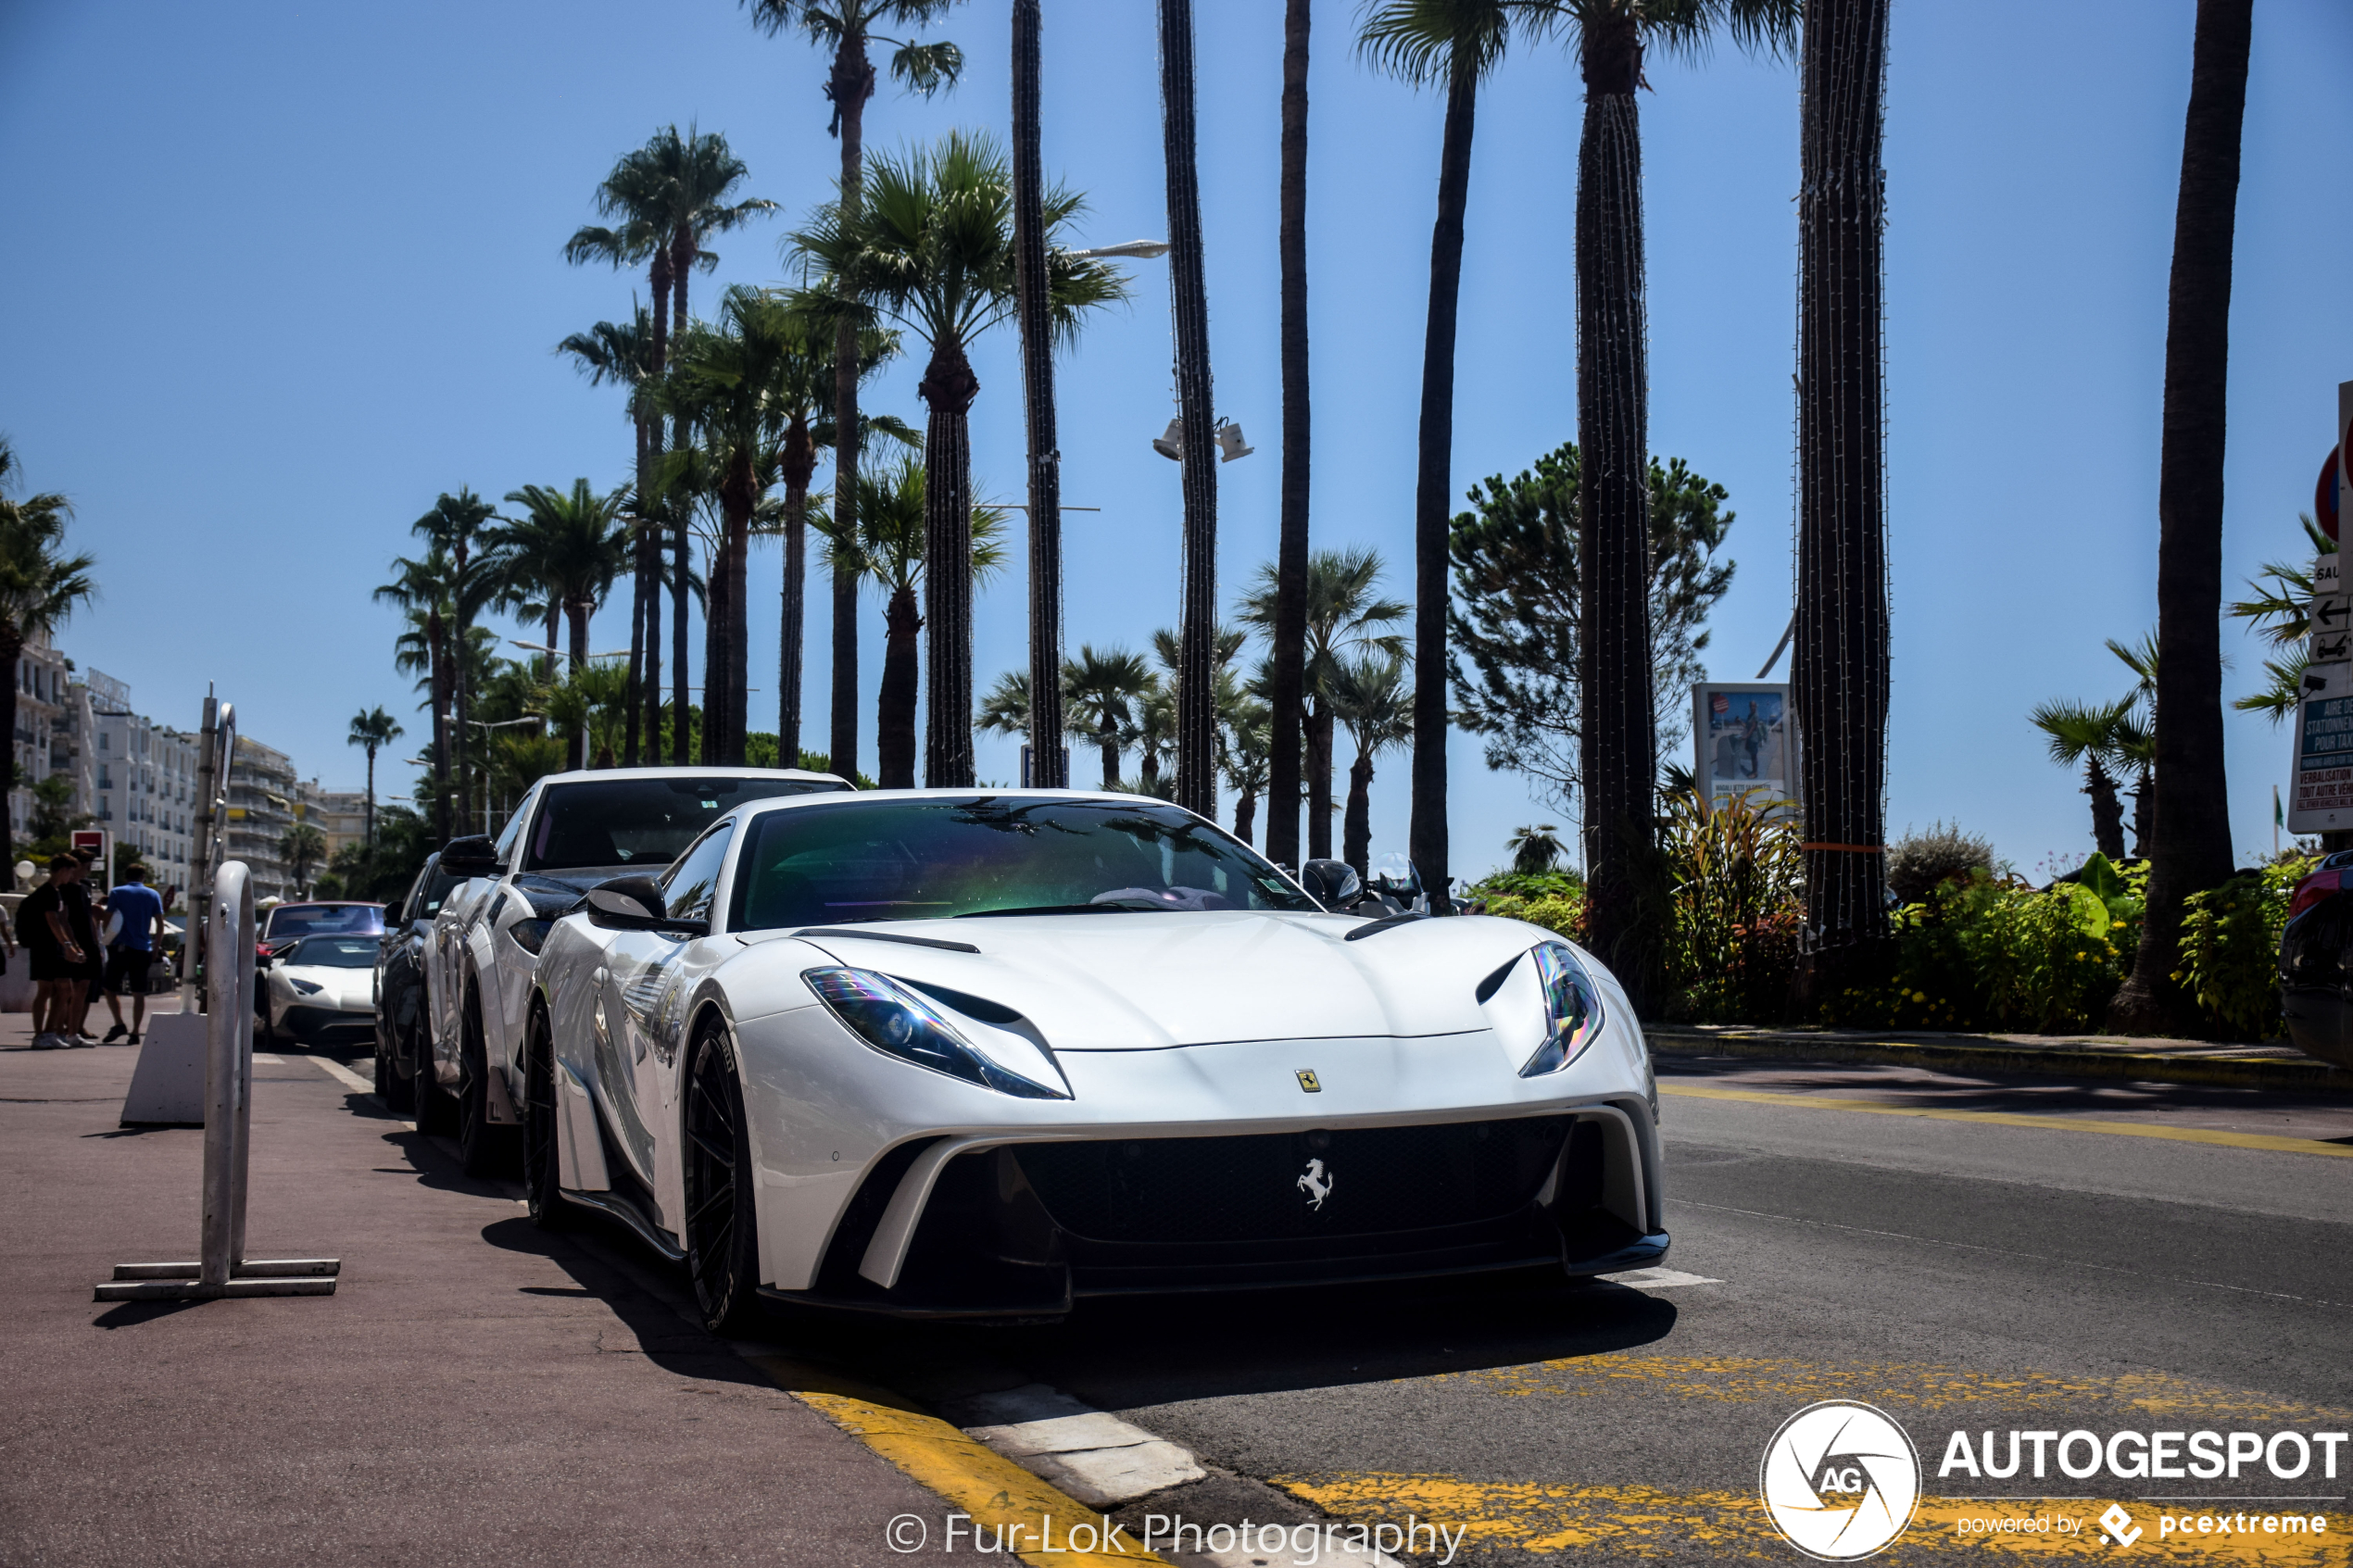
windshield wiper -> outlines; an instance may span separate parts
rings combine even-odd
[[[953,918],[973,918],[989,916],[1054,915],[1113,912],[1142,912],[1139,906],[1120,904],[1080,903],[1071,904],[1002,908],[964,912]]]

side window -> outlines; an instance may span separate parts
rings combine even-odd
[[[735,827],[733,821],[718,824],[689,848],[659,880],[667,913],[673,918],[708,921],[711,920],[717,882]]]
[[[514,853],[518,844],[522,828],[536,803],[537,792],[534,789],[516,809],[495,844],[497,859],[511,869],[515,869]]]

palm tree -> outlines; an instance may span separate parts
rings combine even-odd
[[[629,493],[624,487],[599,497],[585,478],[577,478],[568,493],[531,484],[508,494],[505,500],[526,508],[523,518],[505,521],[493,541],[510,591],[536,591],[544,602],[548,641],[548,678],[552,682],[556,620],[560,611],[569,625],[569,670],[576,676],[589,659],[588,623],[630,558],[630,530],[619,520]],[[584,768],[589,761],[585,755],[575,759]]]
[[[1309,49],[1312,0],[1287,0],[1281,106],[1278,246],[1280,272],[1280,354],[1283,419],[1276,611],[1270,640],[1268,737],[1270,749],[1265,763],[1269,812],[1266,841],[1268,859],[1288,866],[1300,864],[1301,742],[1304,713],[1306,584],[1310,542],[1309,523],[1311,434],[1305,233]],[[1246,822],[1238,805],[1238,825]]]
[[[39,493],[18,499],[11,493],[18,490],[21,468],[9,442],[0,437],[0,665],[7,674],[0,691],[0,737],[6,737],[8,768],[5,789],[33,781],[20,778],[15,763],[16,714],[22,650],[34,638],[53,633],[81,607],[95,596],[94,556],[64,554],[65,527],[73,511],[69,501],[60,493]],[[0,864],[13,864],[12,813],[0,809]]]
[[[1462,255],[1478,87],[1504,56],[1515,7],[1502,0],[1390,0],[1365,18],[1359,47],[1380,66],[1420,86],[1444,81],[1447,94],[1432,244],[1420,409],[1416,519],[1416,614],[1414,663],[1417,703],[1413,721],[1413,799],[1408,851],[1426,885],[1440,895],[1430,900],[1433,912],[1447,912],[1448,863],[1445,684],[1451,668],[1446,637],[1454,358]]]
[[[730,199],[749,171],[720,133],[705,135],[691,128],[682,136],[674,123],[656,132],[645,146],[627,156],[607,182],[616,205],[631,215],[624,237],[644,237],[666,253],[671,337],[684,337],[689,319],[689,277],[697,266],[708,270],[718,258],[701,246],[704,238],[737,228],[776,208],[774,203],[762,198]],[[680,718],[673,728],[673,763],[684,765],[688,742],[684,717],[690,704],[686,583],[691,574],[689,522],[683,514],[673,519],[674,560],[673,621],[673,701]],[[679,413],[673,428],[673,448],[686,445],[687,418]],[[658,316],[663,303],[658,295],[655,307]]]
[[[326,840],[319,828],[306,822],[297,822],[282,835],[277,847],[281,859],[286,862],[299,899],[309,897],[309,872],[326,855]]]
[[[927,97],[958,80],[963,63],[954,43],[884,38],[875,28],[924,28],[946,13],[957,0],[746,0],[757,27],[771,34],[796,30],[833,54],[824,93],[833,107],[830,131],[840,142],[837,206],[853,228],[862,209],[863,110],[875,91],[875,74],[867,49],[870,41],[892,44],[891,73],[908,89]],[[834,576],[829,756],[837,771],[852,776],[857,759],[857,575],[844,570]],[[862,375],[856,320],[847,315],[836,324],[834,406],[837,413],[834,492],[836,531],[844,537],[854,534],[859,448],[858,393]]]
[[[1158,684],[1143,657],[1117,646],[1098,652],[1091,645],[1082,645],[1076,659],[1066,663],[1063,681],[1066,720],[1072,736],[1090,739],[1098,746],[1101,761],[1101,787],[1108,791],[1121,786],[1120,756],[1125,738],[1137,716],[1138,705]]]
[[[929,409],[925,441],[926,559],[938,569],[926,573],[925,612],[927,659],[925,783],[937,787],[973,783],[970,461],[968,411],[979,386],[966,354],[967,345],[1011,311],[1014,284],[1010,179],[1004,157],[988,139],[952,132],[931,149],[870,160],[865,204],[853,215],[837,201],[793,238],[798,254],[829,278],[841,295],[864,300],[926,340],[932,354],[918,389]],[[1058,247],[1050,254],[1049,302],[1053,331],[1067,341],[1086,311],[1126,298],[1124,273],[1101,261],[1078,259]],[[1046,236],[1055,240],[1084,207],[1082,197],[1058,187],[1042,195]]]
[[[1882,391],[1884,175],[1881,152],[1889,0],[1811,0],[1806,6],[1802,48],[1798,420],[1798,580],[1792,670],[1795,706],[1805,737],[1799,794],[1806,827],[1805,883],[1809,953],[1798,977],[1801,991],[1825,998],[1875,979],[1890,935],[1885,871],[1885,757],[1889,698],[1889,610],[1886,587]],[[2103,850],[2121,855],[2120,831],[2094,796]]]
[[[1235,793],[1234,834],[1247,844],[1252,842],[1258,801],[1268,786],[1272,734],[1271,710],[1265,703],[1246,697],[1235,703],[1225,719],[1226,738],[1221,770],[1225,782]],[[1293,809],[1294,854],[1297,812]],[[1269,822],[1270,847],[1274,822]]]
[[[2095,848],[2114,861],[2124,859],[2122,809],[2111,767],[2129,765],[2127,757],[2136,700],[2129,696],[2107,705],[2054,700],[2038,705],[2030,715],[2031,721],[2046,735],[2052,761],[2065,767],[2083,766],[2085,781],[2082,792],[2090,797]]]
[[[1582,466],[1580,490],[1582,771],[1590,943],[1625,983],[1639,1007],[1648,997],[1658,944],[1645,939],[1643,921],[1665,892],[1655,848],[1655,721],[1649,625],[1647,380],[1638,90],[1644,51],[1652,44],[1695,53],[1719,29],[1745,45],[1781,46],[1796,19],[1798,0],[1560,0],[1554,14],[1575,35],[1586,93],[1574,221],[1578,317],[1578,440]]]
[[[2129,715],[2120,725],[2118,756],[2134,773],[2133,822],[2135,855],[2145,859],[2153,850],[2157,803],[2155,732],[2159,646],[2156,630],[2149,631],[2137,646],[2106,638],[2105,645],[2133,674],[2135,684],[2128,696]],[[2298,688],[2305,662],[2302,647],[2292,654]],[[2260,697],[2233,704],[2238,708],[2260,707]],[[2309,622],[2309,592],[2306,604],[2299,607],[2299,615]]]
[[[473,618],[498,598],[503,586],[497,562],[484,559],[479,544],[487,525],[496,519],[495,508],[466,486],[454,495],[443,492],[432,509],[411,523],[411,533],[427,543],[430,552],[446,556],[450,636],[456,648],[469,645]],[[456,773],[459,821],[472,819],[472,774],[468,765],[469,686],[462,659],[451,664],[452,682],[447,695],[453,715],[447,743]],[[403,570],[403,562],[395,562],[396,572]]]
[[[1565,847],[1558,836],[1558,828],[1553,822],[1521,826],[1505,840],[1505,847],[1513,854],[1513,871],[1516,874],[1531,875],[1551,872],[1556,869],[1565,852]]]
[[[1406,684],[1405,659],[1394,653],[1366,653],[1338,663],[1331,680],[1331,705],[1338,721],[1347,728],[1357,747],[1351,771],[1343,831],[1343,858],[1362,879],[1369,877],[1369,788],[1374,777],[1374,760],[1380,751],[1416,740],[1414,692]]]
[[[2199,1010],[2172,976],[2187,898],[2225,881],[2233,872],[2221,711],[2219,625],[2232,256],[2251,31],[2252,0],[2198,0],[2170,293],[2159,483],[2158,636],[2166,654],[2157,682],[2156,782],[2159,803],[2138,957],[2108,1013],[2108,1027],[2135,1035],[2184,1034],[2200,1026]]]
[[[877,711],[878,782],[883,788],[913,788],[918,674],[917,636],[925,623],[918,608],[918,592],[927,587],[926,470],[909,458],[879,474],[859,477],[858,533],[844,539],[828,521],[813,524],[826,539],[829,561],[875,582],[886,594],[886,654]],[[973,512],[967,570],[976,582],[1004,566],[1003,512],[983,506]]]
[[[396,641],[396,668],[405,673],[418,673],[431,715],[433,799],[431,820],[436,843],[450,837],[449,717],[452,661],[449,629],[449,562],[446,553],[435,547],[421,558],[395,558],[392,580],[372,591],[375,602],[391,604],[406,613],[407,628]]]
[[[1304,684],[1308,696],[1305,725],[1309,859],[1328,859],[1331,853],[1332,780],[1335,716],[1331,705],[1331,684],[1342,658],[1358,652],[1405,655],[1405,638],[1389,630],[1409,613],[1408,605],[1376,594],[1384,565],[1378,552],[1365,547],[1314,551],[1308,564],[1304,646]],[[1255,588],[1242,599],[1238,618],[1255,629],[1271,633],[1278,608],[1279,567],[1262,565]]]
[[[1157,0],[1176,398],[1179,411],[1184,524],[1179,624],[1183,639],[1182,709],[1176,719],[1178,771],[1175,797],[1179,804],[1204,816],[1214,816],[1214,723],[1210,671],[1215,618],[1216,480],[1213,462],[1214,408],[1196,150],[1191,0]]]
[[[351,719],[346,744],[363,747],[367,768],[366,809],[363,834],[365,843],[374,844],[375,808],[374,775],[378,750],[405,734],[404,730],[381,705],[370,709],[362,709]]]
[[[1041,18],[1039,0],[1013,0],[1013,164],[1016,311],[1020,330],[1026,438],[1029,618],[1027,689],[1039,694],[1028,713],[1033,786],[1048,788],[1068,787],[1066,755],[1061,744],[1063,718],[1061,689],[1062,572],[1059,468],[1039,119]]]
[[[594,386],[609,381],[630,390],[627,407],[636,435],[635,488],[631,501],[634,577],[628,684],[630,709],[624,731],[623,765],[638,765],[640,736],[638,704],[648,701],[649,734],[659,737],[661,699],[659,521],[650,487],[658,419],[649,393],[661,368],[655,356],[655,339],[661,326],[661,314],[638,306],[628,326],[600,320],[586,332],[568,335],[556,351],[570,356]]]

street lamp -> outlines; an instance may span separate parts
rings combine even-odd
[[[1149,259],[1160,257],[1172,248],[1167,241],[1138,240],[1102,247],[1064,252],[1072,259],[1090,259],[1110,257]]]

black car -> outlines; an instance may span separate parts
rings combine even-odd
[[[2353,850],[2329,854],[2300,881],[2292,897],[2279,958],[2283,1011],[2290,1042],[2309,1055],[2344,1066],[2353,1066],[2353,884],[2346,880],[2353,871]]]
[[[375,1086],[389,1108],[405,1111],[416,1107],[415,1076],[429,1050],[423,951],[445,897],[464,878],[441,872],[439,851],[428,858],[408,894],[387,909],[375,967],[376,1030]]]

